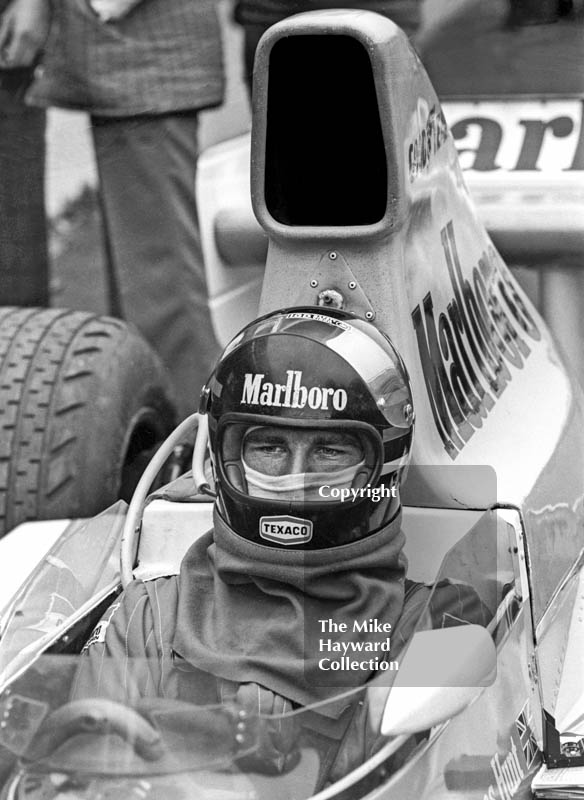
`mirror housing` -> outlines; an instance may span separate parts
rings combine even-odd
[[[496,675],[496,650],[494,642],[486,629],[478,625],[469,624],[456,627],[416,632],[400,661],[399,670],[391,687],[380,685],[381,681],[373,682],[368,688],[368,699],[372,724],[385,736],[408,735],[431,728],[446,721],[461,712],[478,694],[478,689],[492,684]]]

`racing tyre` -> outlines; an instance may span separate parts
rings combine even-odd
[[[152,453],[173,428],[175,421],[174,407],[168,397],[168,379],[158,359],[138,333],[121,321],[85,312],[21,308],[0,308],[0,536],[24,520],[91,516],[121,497],[127,500]]]

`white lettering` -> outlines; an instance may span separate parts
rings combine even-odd
[[[349,652],[375,652],[380,651],[385,652],[389,652],[391,648],[391,641],[389,636],[383,641],[351,641],[347,642],[341,641],[337,641],[330,639],[321,639],[319,642],[319,651],[339,652],[345,655]]]
[[[287,370],[287,379],[286,384],[274,384],[269,381],[261,382],[265,375],[245,373],[241,404],[291,408],[302,408],[307,405],[313,410],[329,410],[329,397],[334,410],[341,411],[346,408],[348,401],[348,394],[343,388],[321,387],[317,386],[307,387],[302,384],[302,372],[295,370]]]
[[[326,396],[323,404],[322,390],[318,387],[312,387],[308,393],[308,404],[311,408],[316,409],[321,408],[326,410]]]
[[[278,407],[282,405],[280,401],[280,399],[282,392],[285,388],[284,386],[280,384],[276,384],[275,387],[275,393],[273,405]]]
[[[498,790],[502,800],[511,800],[516,793],[525,775],[518,758],[517,748],[512,738],[510,739],[510,751],[502,762],[500,759],[499,754],[495,754],[490,763],[495,779]]]
[[[260,522],[259,533],[261,538],[278,544],[289,545],[301,544],[312,540],[313,526],[311,520],[305,520],[289,516],[281,516],[279,517],[261,517]]]
[[[384,499],[397,497],[397,488],[395,485],[389,486],[382,484],[379,486],[372,486],[368,483],[365,487],[353,488],[344,488],[334,487],[327,484],[319,487],[318,492],[320,497],[327,498],[339,499],[343,502],[348,501],[354,502],[366,498],[370,499],[373,503],[377,503]]]
[[[273,406],[273,394],[274,388],[273,383],[267,382],[262,385],[262,394],[260,395],[259,404],[262,405]]]
[[[337,389],[333,394],[332,401],[334,410],[341,411],[346,407],[348,399],[347,392],[343,389]]]
[[[343,329],[344,330],[352,330],[352,327],[348,324],[342,321],[324,315],[305,312],[296,312],[286,315],[286,319],[303,319],[320,321]]]
[[[329,658],[320,659],[318,663],[319,669],[326,671],[362,671],[371,672],[376,670],[383,671],[399,671],[399,661],[387,661],[376,658],[363,661],[353,660],[346,656],[344,656],[335,661]]]
[[[255,405],[259,404],[259,393],[261,386],[261,382],[264,374],[253,375],[249,373],[246,373],[244,381],[243,393],[242,394],[241,404],[246,404]]]
[[[294,375],[294,371],[290,370],[287,370],[287,379],[284,400],[282,405],[285,407],[290,407],[291,403],[292,390],[293,386]]]

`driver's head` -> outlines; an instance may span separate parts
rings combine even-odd
[[[383,527],[397,513],[399,478],[408,461],[413,428],[412,398],[407,371],[390,341],[371,324],[346,312],[305,308],[274,312],[250,324],[228,344],[203,392],[201,412],[208,413],[210,444],[217,487],[219,513],[238,535],[270,547],[312,549],[338,546],[369,535]]]

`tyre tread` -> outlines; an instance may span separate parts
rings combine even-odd
[[[109,381],[110,363],[137,356],[147,371],[152,368],[152,380],[160,399],[161,414],[166,414],[171,427],[173,413],[164,391],[164,379],[158,363],[142,339],[123,322],[89,312],[52,309],[24,309],[0,307],[0,536],[20,522],[29,519],[78,516],[99,510],[90,506],[89,495],[98,495],[101,488],[97,479],[95,492],[84,483],[84,491],[80,492],[79,472],[91,473],[91,466],[85,462],[94,458],[83,432],[91,432],[93,417],[98,412],[98,397]],[[120,468],[119,464],[101,464],[102,475]],[[99,439],[93,441],[93,447],[100,447]],[[108,496],[108,503],[116,499]]]

